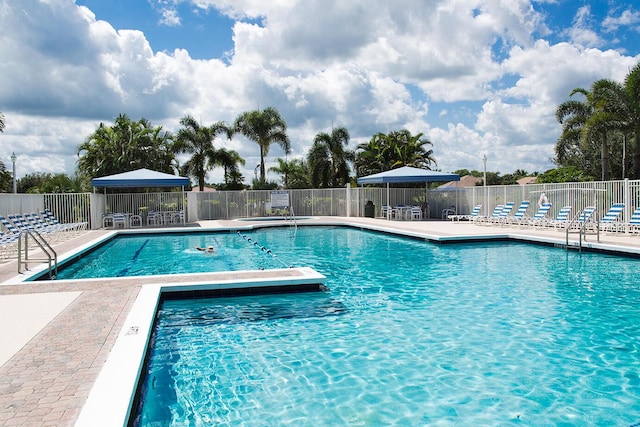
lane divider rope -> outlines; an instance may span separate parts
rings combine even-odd
[[[287,268],[294,268],[294,264],[288,264],[274,254],[271,249],[266,248],[265,246],[261,246],[257,241],[252,239],[252,238],[240,233],[240,231],[237,231],[237,234],[243,238],[255,248],[260,250],[271,257],[271,258],[276,259],[281,263]]]

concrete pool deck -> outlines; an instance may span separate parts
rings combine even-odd
[[[17,262],[10,261],[0,263],[0,380],[0,425],[41,426],[57,426],[74,425],[104,364],[108,357],[142,286],[159,282],[158,278],[148,277],[140,278],[34,282],[20,283],[17,279]],[[565,240],[565,233],[556,230],[485,226],[439,221],[392,221],[368,218],[320,217],[312,220],[306,220],[299,225],[344,225],[348,224],[435,240],[463,240],[501,238],[511,238],[561,245]],[[601,234],[599,244],[594,236],[588,236],[585,245],[596,249],[640,255],[640,236]],[[105,236],[109,231],[95,230],[54,246],[61,259],[74,250]],[[248,227],[253,222],[221,221],[199,221],[200,228],[207,229]],[[571,244],[575,245],[578,236],[571,233]],[[254,223],[262,227],[270,224],[263,221]],[[276,221],[274,225],[283,226],[282,221]]]

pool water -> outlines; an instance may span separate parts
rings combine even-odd
[[[292,238],[288,230],[273,229],[250,234],[284,257],[314,268],[328,277],[329,291],[299,294],[164,301],[159,311],[144,377],[139,388],[140,402],[131,416],[135,426],[197,426],[318,426],[341,425],[365,426],[452,425],[633,425],[640,422],[640,297],[637,282],[638,260],[514,243],[487,243],[440,245],[347,228],[300,228]]]
[[[142,235],[137,234],[116,236],[108,242],[59,269],[57,279],[74,279],[112,277],[120,277],[207,272],[285,268],[293,265],[285,258],[279,258],[277,254],[256,240],[251,238],[252,234],[231,232],[193,232],[191,233],[173,233]],[[295,230],[285,226],[281,231],[284,235],[295,236]],[[214,253],[197,250],[214,246]]]

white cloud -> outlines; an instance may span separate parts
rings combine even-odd
[[[160,20],[160,24],[172,27],[176,27],[181,25],[181,20],[179,16],[177,10],[168,8],[162,8],[161,11],[162,18]]]
[[[606,17],[602,23],[602,27],[603,27],[605,31],[610,32],[617,31],[620,27],[633,26],[637,26],[640,22],[640,11],[635,11],[630,8],[625,10],[618,16],[614,16],[610,15]]]
[[[414,132],[422,132],[434,142],[434,154],[441,170],[476,169],[483,153],[489,155],[491,169],[507,173],[516,169],[543,170],[549,167],[559,127],[554,118],[555,106],[566,99],[571,88],[590,85],[596,79],[605,77],[620,80],[639,59],[611,49],[599,49],[604,40],[595,33],[590,8],[582,8],[566,33],[567,41],[555,44],[533,36],[548,33],[546,22],[528,0],[460,0],[336,1],[190,0],[192,7],[208,10],[212,7],[237,20],[233,28],[234,47],[227,60],[194,60],[184,48],[168,52],[150,45],[147,36],[138,30],[117,30],[71,0],[4,0],[0,15],[0,41],[4,49],[0,70],[0,108],[6,116],[7,130],[0,138],[15,147],[25,171],[74,171],[76,146],[95,129],[99,121],[111,122],[121,112],[135,119],[144,117],[169,130],[177,130],[179,118],[188,113],[207,125],[220,120],[231,122],[243,111],[274,105],[288,123],[294,157],[304,156],[316,133],[343,125],[352,134],[352,148],[377,133],[406,128]],[[236,150],[248,161],[244,174],[250,181],[258,155],[256,144],[238,137],[215,143]],[[181,1],[156,1],[157,10],[166,10],[167,24],[180,22]],[[604,23],[606,28],[632,24],[636,15],[630,9]],[[273,148],[268,161],[284,155],[278,146]],[[472,118],[463,123],[457,122],[462,113]]]

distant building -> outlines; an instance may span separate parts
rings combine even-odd
[[[537,177],[535,176],[530,176],[528,177],[524,177],[517,180],[517,183],[521,185],[525,185],[534,184],[537,182]]]
[[[483,181],[482,178],[471,176],[473,175],[466,175],[461,177],[459,181],[451,181],[441,185],[436,188],[440,189],[455,188],[474,187],[482,184]]]

